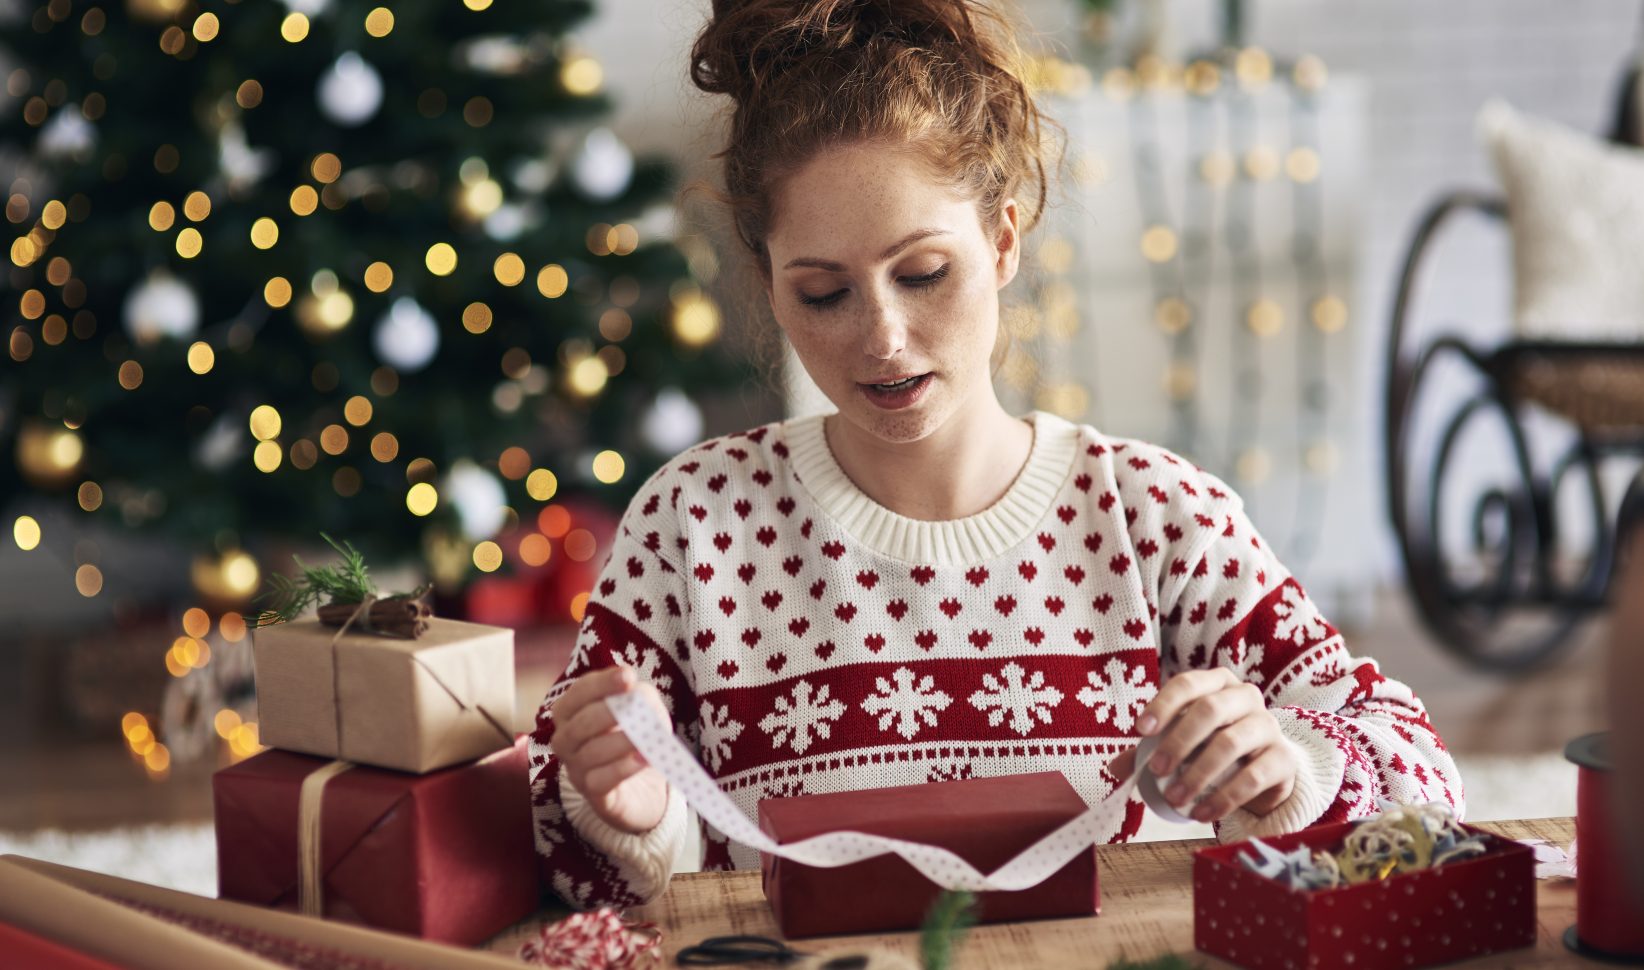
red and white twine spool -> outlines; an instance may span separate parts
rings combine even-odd
[[[618,911],[609,906],[597,910],[577,913],[541,928],[539,938],[521,945],[518,956],[527,963],[559,970],[635,970],[660,963],[661,934],[654,923],[624,920]]]
[[[1579,766],[1576,821],[1577,923],[1566,932],[1565,943],[1579,953],[1644,964],[1644,903],[1633,897],[1631,875],[1625,868],[1626,855],[1621,845],[1623,819],[1615,808],[1607,732],[1580,737],[1566,746],[1565,757]],[[1626,821],[1637,825],[1636,817]]]

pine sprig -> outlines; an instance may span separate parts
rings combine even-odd
[[[926,915],[921,932],[920,949],[922,970],[947,970],[965,933],[975,922],[975,896],[972,892],[944,890],[932,904]]]
[[[268,601],[269,607],[248,620],[258,627],[291,621],[322,600],[326,603],[359,603],[369,596],[377,595],[362,554],[346,541],[340,544],[324,533],[320,536],[344,558],[342,564],[327,566],[307,566],[298,556],[292,556],[300,570],[300,576],[295,578],[281,574],[273,575],[270,580],[271,589],[261,599]]]

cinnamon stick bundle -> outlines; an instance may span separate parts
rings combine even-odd
[[[423,596],[401,595],[374,601],[367,612],[369,619],[369,630],[378,634],[414,640],[426,633],[433,610]],[[318,619],[325,625],[340,627],[353,615],[359,605],[357,601],[348,603],[332,603],[318,607]],[[350,630],[365,630],[367,615],[355,620]]]

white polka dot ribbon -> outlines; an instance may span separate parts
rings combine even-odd
[[[606,698],[618,724],[652,766],[656,768],[703,818],[733,841],[807,865],[830,869],[894,852],[937,885],[948,889],[977,891],[1020,890],[1039,884],[1090,846],[1120,831],[1133,781],[1128,780],[1104,800],[1056,829],[992,872],[986,875],[949,850],[925,844],[854,831],[833,831],[789,844],[778,844],[742,813],[672,732],[664,718],[635,691]]]

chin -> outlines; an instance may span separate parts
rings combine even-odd
[[[950,415],[951,407],[937,395],[930,395],[913,407],[899,412],[887,412],[862,399],[852,386],[850,406],[840,408],[840,416],[857,428],[889,444],[906,444],[924,439],[938,429]]]

